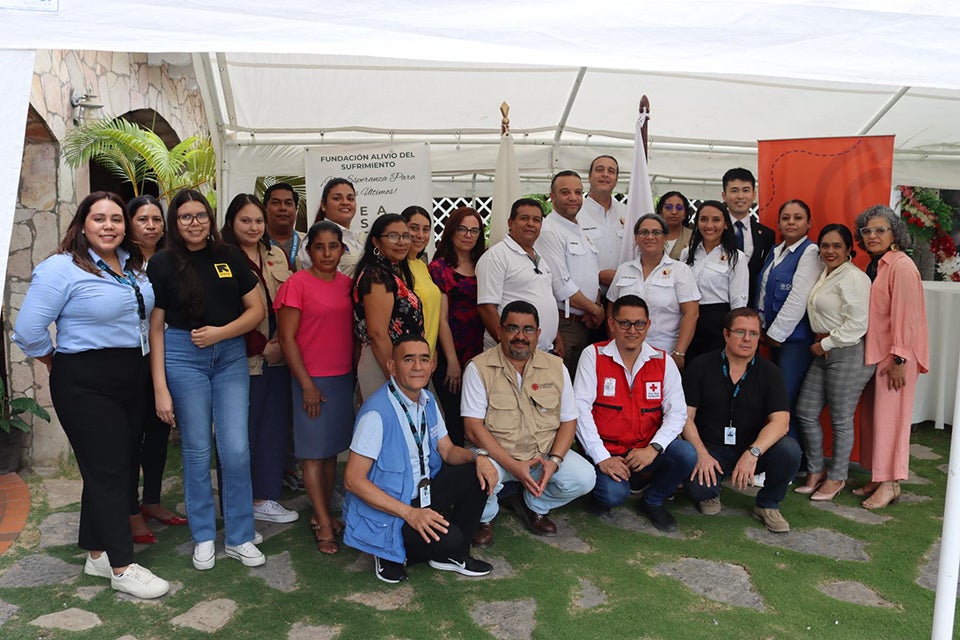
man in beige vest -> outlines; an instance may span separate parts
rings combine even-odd
[[[493,543],[492,521],[499,509],[497,494],[508,480],[519,482],[522,491],[513,500],[514,509],[534,535],[556,536],[556,525],[547,517],[550,510],[562,506],[593,489],[596,477],[592,464],[570,449],[574,438],[578,414],[571,381],[561,358],[536,349],[540,331],[538,310],[529,302],[518,300],[505,305],[500,316],[500,343],[474,358],[464,372],[461,410],[468,439],[477,446],[478,455],[488,455],[498,473],[498,482],[486,505],[474,541],[476,546],[487,546]]]

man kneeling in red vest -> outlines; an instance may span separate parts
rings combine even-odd
[[[637,295],[624,295],[614,302],[608,324],[612,340],[595,344],[584,350],[580,358],[574,386],[578,409],[577,437],[596,466],[597,479],[591,502],[592,509],[602,515],[624,502],[632,491],[646,490],[637,511],[646,515],[657,529],[670,532],[677,528],[676,521],[663,505],[680,483],[690,476],[698,457],[691,444],[678,438],[686,420],[686,406],[679,370],[671,357],[644,342],[650,324],[647,304]]]

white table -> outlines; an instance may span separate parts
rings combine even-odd
[[[953,420],[954,410],[957,394],[958,372],[960,368],[960,283],[950,282],[932,282],[923,282],[929,333],[930,368],[928,373],[919,376],[912,417],[912,424],[934,419],[936,428],[943,429],[946,420]]]

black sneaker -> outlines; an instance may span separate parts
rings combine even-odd
[[[430,560],[428,563],[432,568],[443,571],[453,571],[465,576],[476,577],[485,576],[492,572],[492,565],[484,561],[473,558],[468,556],[465,560],[461,561],[450,558],[442,561]]]
[[[395,584],[407,580],[408,576],[406,572],[403,564],[383,559],[375,556],[375,574],[378,579],[389,584]]]
[[[642,499],[638,508],[638,513],[645,515],[658,530],[666,532],[671,532],[677,530],[677,523],[675,519],[663,505],[652,505]]]

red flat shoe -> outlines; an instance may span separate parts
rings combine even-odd
[[[141,505],[140,511],[145,520],[154,519],[168,526],[181,526],[189,524],[187,518],[181,516],[176,514],[168,518],[161,518],[150,513],[144,505]]]
[[[137,544],[155,544],[159,541],[156,536],[153,532],[148,532],[150,533],[139,535],[133,535],[133,542]]]

